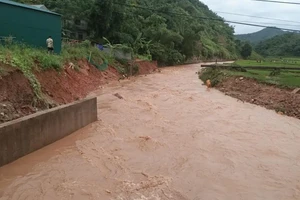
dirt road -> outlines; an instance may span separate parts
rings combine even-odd
[[[300,199],[300,120],[279,115],[272,111],[246,103],[242,103],[215,90],[207,91],[195,73],[199,65],[174,68],[166,68],[160,73],[150,75],[107,87],[92,94],[98,96],[99,121],[60,141],[0,169],[0,200],[7,200],[147,200],[281,200]],[[123,99],[116,97],[117,92]]]

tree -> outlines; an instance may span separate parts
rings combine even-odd
[[[80,0],[15,0],[30,4],[45,4],[47,8],[55,12],[60,13],[65,21],[82,19],[90,23],[87,32],[90,33],[89,37],[95,41],[101,43],[105,43],[104,37],[108,39],[112,44],[123,44],[134,49],[135,54],[151,56],[159,62],[170,65],[196,58],[206,60],[204,59],[215,58],[232,59],[237,58],[241,51],[234,41],[234,29],[225,23],[223,19],[213,12],[206,6],[198,0],[88,0],[84,1]],[[67,28],[73,24],[64,23],[63,28]],[[212,18],[217,20],[206,20]],[[77,28],[75,24],[73,28]]]
[[[241,52],[241,56],[245,59],[249,57],[250,55],[251,57],[252,51],[252,46],[248,43],[247,43],[243,45]]]
[[[96,1],[91,11],[90,20],[89,19],[90,24],[90,28],[94,31],[96,36],[101,38],[105,36],[107,36],[109,30],[112,22],[113,7],[113,3],[112,0],[104,0],[106,1],[100,0],[96,0]]]

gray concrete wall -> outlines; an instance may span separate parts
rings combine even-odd
[[[39,149],[56,141],[95,121],[97,120],[97,98],[90,98],[84,100],[61,106],[50,110],[44,111],[6,123],[0,124],[0,166],[7,164],[19,158]]]

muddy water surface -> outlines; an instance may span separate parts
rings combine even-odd
[[[154,74],[109,86],[92,94],[98,96],[98,121],[62,140],[0,169],[0,200],[7,200],[121,200],[232,200],[236,199],[251,200],[287,200],[300,199],[300,120],[278,115],[274,112],[249,104],[240,102],[215,90],[206,91],[195,73],[198,69],[198,65],[190,66],[164,69],[162,73]],[[117,92],[123,99],[114,96]]]

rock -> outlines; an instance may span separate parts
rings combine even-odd
[[[282,112],[278,112],[279,115],[284,115],[284,113]]]
[[[68,68],[74,69],[75,67],[74,63],[71,62],[68,64]]]
[[[243,77],[238,78],[241,80],[242,80],[245,78]]]
[[[2,111],[0,114],[1,116],[5,116],[5,115]]]
[[[151,139],[151,137],[149,136],[140,136],[139,138],[143,139],[147,141]]]
[[[22,117],[18,114],[14,114],[13,117],[16,119]]]
[[[120,99],[124,99],[123,98],[120,94],[117,93],[113,95],[117,97]]]
[[[300,88],[297,88],[292,91],[293,94],[297,94],[300,93]]]

